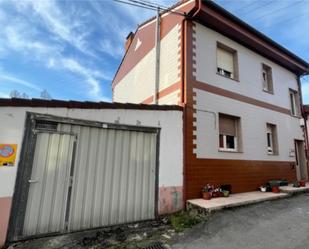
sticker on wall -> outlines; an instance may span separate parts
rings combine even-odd
[[[0,167],[3,166],[14,166],[15,164],[16,154],[17,148],[17,144],[0,144]]]

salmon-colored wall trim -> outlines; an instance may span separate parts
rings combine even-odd
[[[291,114],[290,110],[285,108],[274,105],[252,98],[233,92],[220,88],[213,86],[209,84],[197,81],[192,82],[193,89],[194,88],[195,88],[209,92],[218,95],[230,98],[249,104],[257,106],[274,111],[289,115]]]
[[[152,104],[153,102],[153,96],[151,96],[149,97],[142,102],[140,103],[145,104]]]
[[[0,247],[4,245],[6,238],[8,227],[9,219],[10,215],[10,211],[12,202],[12,197],[0,197]]]
[[[158,93],[157,94],[157,98],[159,99],[164,97],[180,89],[181,87],[181,82],[177,82],[162,90]],[[143,101],[142,100],[142,104],[151,104],[153,101],[153,95],[147,98]]]

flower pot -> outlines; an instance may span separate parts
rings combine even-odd
[[[300,182],[299,180],[299,186],[301,187],[305,187],[306,185],[306,181],[305,180],[301,180]]]
[[[272,192],[275,193],[280,193],[280,191],[279,186],[273,186],[272,188]]]
[[[267,190],[267,188],[265,187],[260,187],[260,191],[262,192],[266,192]]]
[[[212,192],[212,196],[213,198],[222,197],[222,193],[218,191],[216,192]]]
[[[203,199],[208,200],[210,200],[212,198],[212,194],[209,192],[203,192],[202,195],[203,195]]]
[[[224,197],[229,197],[229,191],[223,190],[222,192]]]

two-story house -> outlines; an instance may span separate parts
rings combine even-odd
[[[169,10],[161,13],[160,22],[153,18],[140,25],[134,34],[130,32],[126,42],[126,52],[113,81],[113,101],[118,102],[176,104],[184,106],[184,173],[183,192],[185,200],[199,197],[201,189],[208,182],[216,184],[231,184],[233,192],[253,191],[268,180],[284,178],[291,181],[297,178],[307,178],[308,172],[304,149],[305,140],[300,120],[301,116],[301,98],[300,77],[309,72],[309,64],[216,4],[212,1],[190,0],[180,2]],[[156,39],[156,34],[159,29],[160,39]]]

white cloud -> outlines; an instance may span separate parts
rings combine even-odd
[[[14,51],[23,56],[24,60],[31,62],[35,61],[50,69],[62,71],[76,76],[80,79],[77,82],[81,88],[86,89],[87,95],[93,99],[98,100],[110,100],[102,94],[101,83],[102,79],[110,81],[112,77],[108,74],[97,69],[90,61],[88,56],[90,53],[86,45],[86,38],[89,31],[85,31],[82,22],[77,18],[70,19],[72,16],[68,13],[64,13],[54,1],[34,1],[27,0],[23,1],[14,1],[15,5],[11,6],[18,10],[21,15],[13,16],[8,15],[4,16],[0,10],[0,26],[5,27],[0,34],[0,55],[10,56],[11,52]],[[30,88],[37,91],[41,89],[27,81],[19,79],[13,76],[2,74],[2,79],[13,82]],[[70,44],[84,54],[79,60],[73,59],[66,54],[66,43]],[[53,34],[51,35],[43,31],[46,28]],[[26,14],[29,18],[22,18]]]
[[[124,54],[124,44],[121,44],[121,46],[118,42],[118,44],[112,43],[112,41],[108,40],[104,39],[106,40],[102,40],[99,44],[99,50],[100,50],[105,53],[113,57],[114,58],[121,58]]]
[[[23,13],[26,12],[34,13],[33,15],[35,18],[35,15],[39,16],[45,27],[55,36],[68,43],[76,48],[82,52],[86,54],[94,56],[93,52],[88,49],[86,38],[89,33],[89,26],[85,27],[84,23],[80,19],[77,12],[70,13],[68,9],[66,13],[60,8],[55,0],[42,1],[38,0],[30,0],[18,1],[16,0],[15,3],[16,7]]]
[[[101,100],[106,98],[102,94],[101,85],[100,80],[104,79],[105,80],[111,80],[111,77],[97,70],[92,69],[84,66],[76,60],[75,59],[62,57],[63,58],[50,58],[48,62],[48,65],[50,68],[63,69],[67,70],[75,74],[82,76],[87,84],[89,88],[89,90],[88,94],[93,98],[97,100]]]
[[[36,91],[41,91],[42,89],[36,85],[32,83],[18,78],[14,76],[8,75],[1,72],[0,75],[0,79],[7,81],[10,81],[15,83],[29,88]]]

